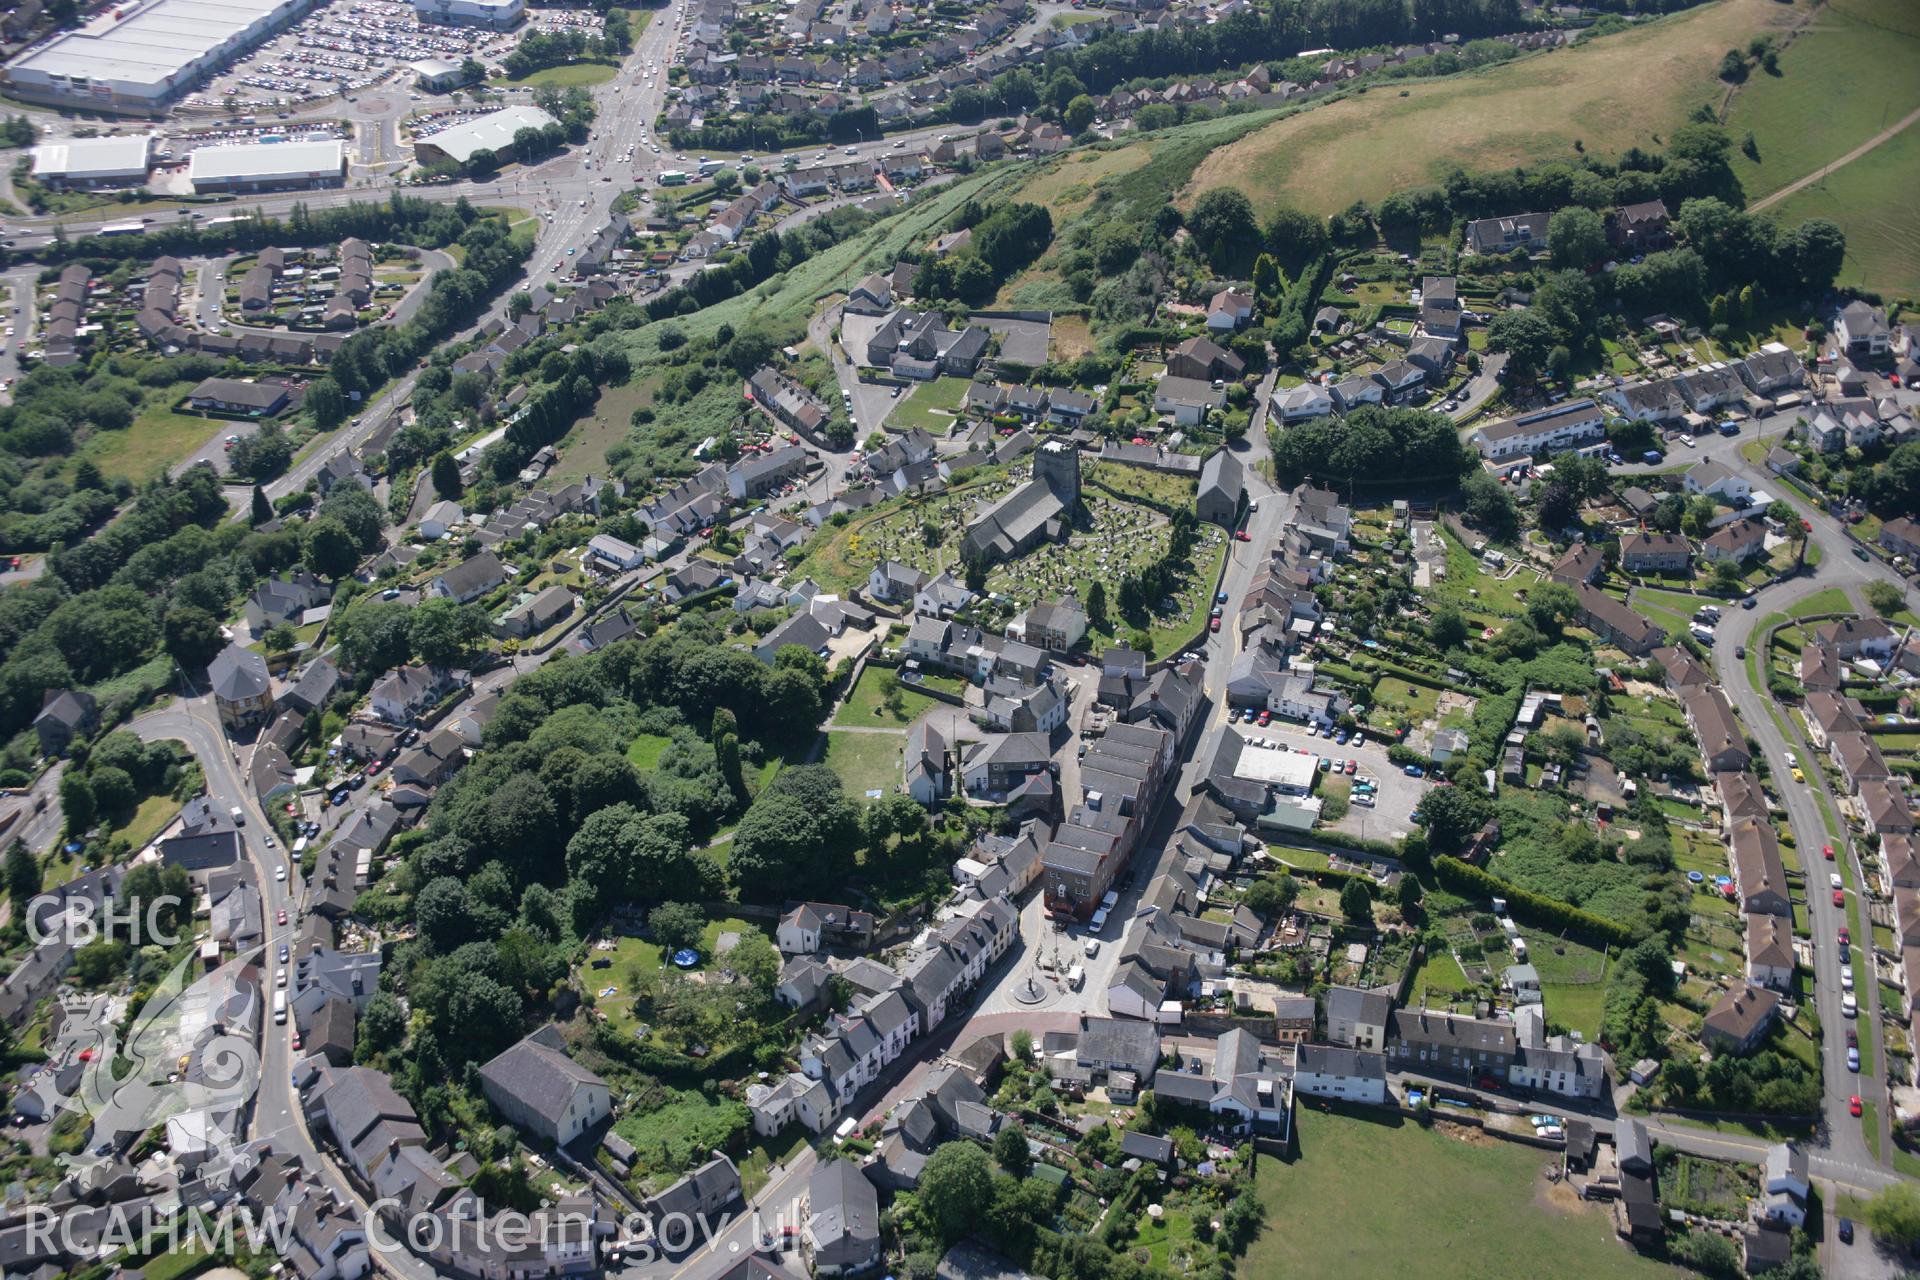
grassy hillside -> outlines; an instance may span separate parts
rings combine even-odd
[[[1726,128],[1738,144],[1751,132],[1757,156],[1736,153],[1733,163],[1751,200],[1774,192],[1856,147],[1920,105],[1920,9],[1908,0],[1828,0],[1780,53],[1778,76],[1758,71],[1734,93]],[[1909,169],[1909,192],[1920,183],[1920,175]]]
[[[1247,193],[1261,214],[1283,203],[1321,214],[1334,213],[1359,199],[1376,200],[1395,190],[1437,180],[1455,166],[1484,171],[1573,156],[1576,143],[1608,154],[1636,144],[1650,147],[1703,103],[1719,103],[1715,70],[1726,49],[1745,46],[1752,35],[1792,23],[1797,10],[1774,0],[1723,0],[1574,48],[1525,58],[1481,71],[1399,88],[1390,84],[1282,120],[1214,153],[1201,165],[1181,197],[1183,206],[1213,186],[1233,186]]]
[[[1831,219],[1845,231],[1849,245],[1838,283],[1871,289],[1891,298],[1920,299],[1920,205],[1914,198],[1920,187],[1920,126],[1915,126],[1813,185],[1770,207],[1766,213],[1788,227],[1813,216]]]

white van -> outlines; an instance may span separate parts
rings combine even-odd
[[[273,1006],[274,1022],[281,1025],[285,1024],[287,1015],[287,999],[285,990],[281,989],[274,992]]]
[[[245,815],[243,809],[239,806],[234,806],[230,808],[230,818],[236,826],[245,826]]]
[[[1071,990],[1078,991],[1083,987],[1085,979],[1085,970],[1083,965],[1075,964],[1069,970],[1066,979],[1068,985]]]

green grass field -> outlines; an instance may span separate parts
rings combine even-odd
[[[1204,547],[1197,549],[1197,556],[1204,557],[1192,582],[1197,589],[1193,591],[1194,605],[1183,615],[1178,615],[1163,623],[1158,623],[1149,630],[1152,654],[1157,657],[1164,656],[1175,645],[1190,641],[1206,623],[1212,604],[1211,588],[1218,582],[1223,561],[1232,542],[1223,541],[1209,554]]]
[[[170,795],[162,794],[148,797],[140,802],[126,824],[113,829],[112,834],[124,837],[135,852],[143,850],[180,811],[181,803]]]
[[[670,739],[663,735],[643,733],[630,744],[627,750],[627,758],[640,770],[649,770],[656,767],[664,751],[670,744]]]
[[[1418,685],[1399,677],[1384,677],[1375,685],[1372,696],[1372,704],[1376,710],[1389,712],[1411,723],[1417,724],[1431,718],[1436,714],[1440,690],[1428,685]]]
[[[901,687],[898,712],[882,706],[881,688],[886,669],[869,667],[862,671],[860,679],[834,717],[832,723],[837,726],[903,728],[927,706],[926,699],[908,693],[906,685]]]
[[[616,1029],[632,1035],[637,1027],[632,1008],[632,994],[627,988],[630,974],[637,970],[647,973],[658,971],[664,962],[660,946],[636,937],[622,936],[616,940],[615,950],[611,954],[612,966],[602,970],[583,970],[585,984],[594,990],[597,1007]],[[717,937],[724,932],[744,933],[760,927],[737,917],[709,921],[703,931],[701,947],[702,967],[713,958]],[[599,994],[610,988],[615,989],[612,995]],[[592,952],[595,959],[607,953]]]
[[[1456,995],[1474,989],[1450,951],[1435,949],[1425,960],[1414,982],[1410,1002],[1417,1006],[1424,999],[1435,1005],[1445,1005]]]
[[[1853,605],[1842,588],[1834,587],[1817,592],[1799,601],[1790,608],[1790,615],[1794,618],[1804,618],[1822,614],[1849,613],[1853,611]]]
[[[1580,1203],[1567,1189],[1550,1187],[1541,1176],[1547,1153],[1498,1140],[1478,1139],[1470,1144],[1443,1131],[1372,1113],[1331,1114],[1305,1102],[1296,1109],[1298,1156],[1291,1161],[1261,1160],[1255,1188],[1267,1210],[1267,1228],[1249,1250],[1240,1273],[1249,1276],[1419,1276],[1436,1280],[1505,1276],[1645,1277],[1672,1275],[1671,1269],[1637,1254],[1615,1238],[1607,1210]],[[1370,1213],[1390,1213],[1393,1227],[1373,1230],[1363,1224]]]
[[[968,379],[944,376],[902,393],[902,399],[896,403],[886,420],[887,427],[903,432],[918,427],[938,438],[950,434],[959,418],[962,400],[970,383]]]
[[[905,734],[840,732],[828,731],[823,761],[839,775],[848,793],[858,799],[864,799],[869,790],[885,791],[903,783],[901,756],[905,743]]]
[[[1758,159],[1736,151],[1732,161],[1750,200],[1762,197],[1810,174],[1868,139],[1920,105],[1920,79],[1912,71],[1920,52],[1920,11],[1906,0],[1828,0],[1780,55],[1778,76],[1757,70],[1735,93],[1726,126],[1737,145],[1751,132]],[[1915,176],[1908,170],[1910,190]]]
[[[1438,180],[1455,167],[1481,172],[1551,159],[1577,160],[1576,142],[1589,153],[1614,154],[1632,145],[1651,147],[1701,103],[1719,102],[1715,72],[1722,55],[1764,29],[1791,21],[1795,10],[1766,0],[1721,0],[1571,49],[1521,59],[1481,71],[1432,81],[1384,86],[1286,118],[1208,156],[1182,197],[1183,207],[1208,188],[1226,185],[1245,191],[1263,216],[1282,204],[1329,215],[1361,199],[1375,201],[1394,191]]]
[[[1909,128],[1866,155],[1765,211],[1783,225],[1791,226],[1814,216],[1831,219],[1847,234],[1847,250],[1838,282],[1872,289],[1888,296],[1920,297],[1920,257],[1913,249],[1920,241],[1920,206],[1911,197],[1920,180],[1920,126]]]
[[[161,406],[174,402],[185,389],[184,385],[163,389],[150,395],[150,405],[123,431],[94,431],[78,452],[78,456],[91,459],[108,479],[123,478],[139,484],[188,457],[227,425],[219,420],[174,412]]]
[[[616,66],[604,63],[574,63],[538,70],[521,79],[501,78],[492,79],[489,83],[497,86],[530,88],[545,85],[558,87],[591,86],[604,83],[614,78],[618,70]]]
[[[633,379],[621,387],[609,388],[597,403],[593,417],[580,419],[557,446],[561,459],[545,479],[550,488],[576,482],[590,475],[597,479],[607,475],[607,451],[627,437],[633,412],[652,403],[657,384],[655,378]]]

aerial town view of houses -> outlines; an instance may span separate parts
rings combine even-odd
[[[1161,1280],[1172,1277],[1897,1277],[1920,1272],[1920,50],[1920,8],[1891,0],[17,0],[0,17],[0,1267],[4,1280],[803,1280]]]

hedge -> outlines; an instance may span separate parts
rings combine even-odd
[[[1449,855],[1433,858],[1434,871],[1442,886],[1463,896],[1486,898],[1498,896],[1507,900],[1510,913],[1517,919],[1559,932],[1575,933],[1588,940],[1610,945],[1631,945],[1635,939],[1633,932],[1624,925],[1559,900],[1524,889]]]
[[[1398,859],[1400,855],[1400,845],[1391,841],[1364,839],[1333,830],[1311,832],[1306,838],[1314,842],[1348,849],[1384,857]]]
[[[1142,494],[1125,493],[1115,489],[1096,478],[1088,477],[1085,481],[1086,486],[1105,494],[1117,502],[1146,507],[1172,519],[1177,510],[1191,510],[1191,508],[1179,507]]]

